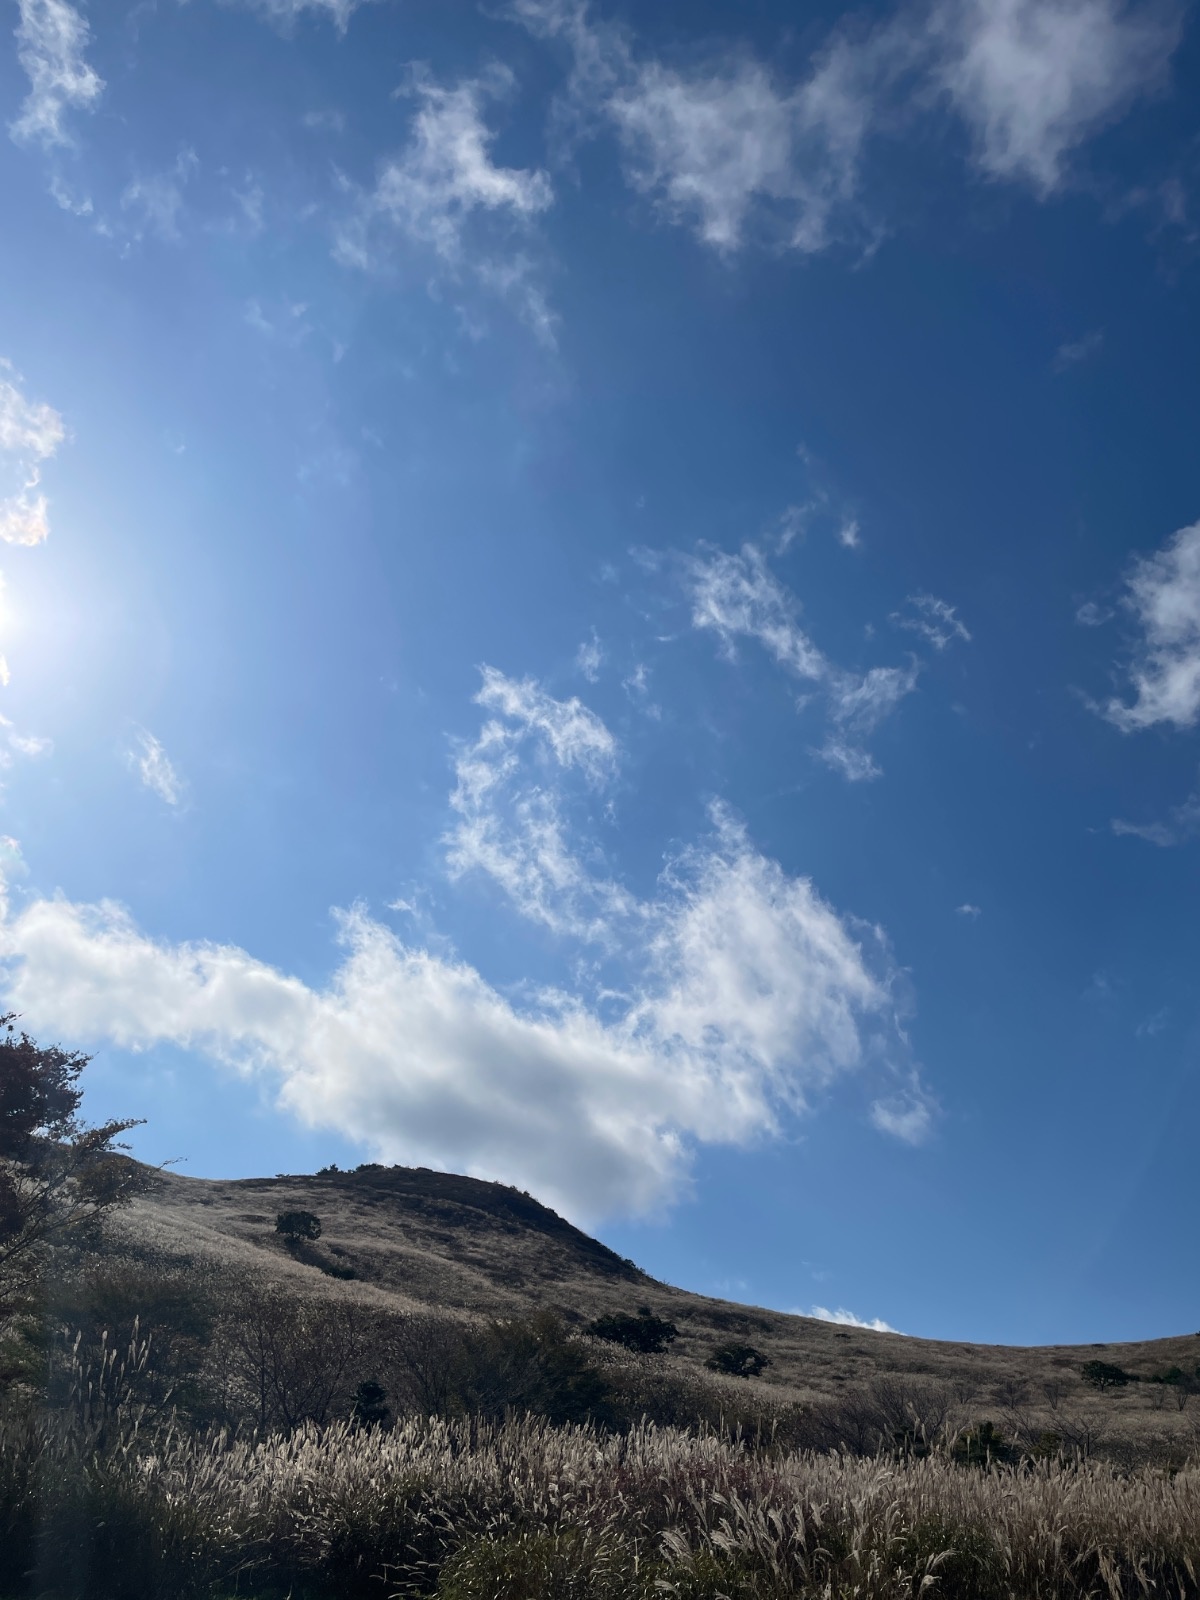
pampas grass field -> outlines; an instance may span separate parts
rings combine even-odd
[[[107,1441],[75,1437],[36,1424],[10,1425],[0,1442],[0,1529],[10,1593],[157,1600],[188,1596],[355,1597],[432,1594],[455,1600],[633,1600],[671,1595],[707,1600],[792,1596],[871,1600],[940,1595],[962,1600],[1079,1596],[1195,1596],[1200,1594],[1200,1470],[1143,1469],[1123,1474],[1106,1465],[1061,1461],[964,1467],[937,1450],[922,1458],[858,1459],[838,1453],[777,1452],[760,1443],[640,1425],[620,1435],[530,1419],[488,1423],[413,1418],[389,1430],[303,1426],[290,1435],[257,1440],[170,1435],[150,1446],[131,1418],[118,1418]]]
[[[827,1600],[1072,1600],[1076,1597],[1200,1599],[1199,1335],[1134,1345],[1016,1350],[903,1338],[707,1299],[656,1282],[516,1192],[439,1175],[369,1169],[361,1174],[216,1185],[171,1179],[132,1210],[102,1248],[60,1253],[32,1311],[0,1340],[0,1600],[376,1600],[425,1595],[457,1600],[756,1600],[790,1596]],[[596,1335],[596,1316],[637,1310],[643,1300],[678,1323],[678,1338],[658,1354],[623,1348]],[[281,1243],[273,1214],[305,1203],[319,1206],[324,1229],[316,1242]],[[712,1370],[709,1352],[731,1338],[760,1346],[766,1365],[747,1377]]]

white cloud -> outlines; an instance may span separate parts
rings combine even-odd
[[[1111,620],[1114,614],[1111,609],[1101,606],[1098,602],[1089,600],[1080,604],[1075,612],[1075,620],[1079,625],[1087,627],[1099,627]]]
[[[121,196],[121,210],[134,214],[141,221],[135,229],[135,238],[149,232],[168,242],[179,238],[180,230],[179,224],[184,208],[184,189],[200,165],[194,151],[186,148],[181,151],[171,167],[160,172],[138,176],[128,185]]]
[[[871,248],[882,232],[864,204],[864,170],[869,141],[878,134],[901,135],[946,100],[972,132],[974,162],[990,176],[1030,184],[1044,197],[1062,185],[1072,151],[1162,82],[1181,29],[1173,0],[1126,7],[1121,0],[938,0],[909,4],[875,27],[854,32],[839,26],[791,79],[742,49],[710,62],[668,62],[639,51],[629,30],[590,17],[587,5],[564,0],[511,0],[507,14],[539,37],[565,42],[574,57],[569,86],[550,123],[557,146],[569,150],[577,140],[613,127],[622,147],[628,180],[668,219],[693,229],[703,242],[727,256],[753,240],[810,254],[855,237]]]
[[[605,654],[594,627],[589,638],[580,645],[575,658],[576,668],[588,682],[594,683],[598,680],[600,671],[605,659]]]
[[[581,1219],[650,1209],[674,1197],[686,1178],[689,1150],[696,1141],[741,1144],[774,1130],[778,1107],[802,1108],[810,1092],[862,1063],[864,1028],[886,1016],[887,991],[842,921],[809,884],[755,853],[733,823],[719,817],[715,841],[676,864],[634,994],[609,1017],[580,996],[541,995],[519,1008],[466,963],[406,945],[359,907],[338,917],[344,955],[326,987],[314,988],[232,946],[154,941],[117,905],[76,906],[63,898],[33,900],[0,925],[0,950],[8,966],[8,999],[33,1026],[138,1050],[170,1042],[275,1080],[282,1105],[311,1125],[337,1129],[387,1159],[429,1164],[518,1182]]]
[[[831,728],[816,754],[852,782],[875,778],[880,770],[862,743],[916,686],[919,667],[875,667],[861,675],[849,672],[829,661],[798,623],[798,602],[769,571],[762,553],[749,543],[736,555],[719,552],[689,559],[685,568],[694,628],[715,632],[726,654],[732,658],[738,638],[753,638],[790,674],[823,690]]]
[[[799,85],[783,87],[761,63],[748,59],[731,66],[681,72],[655,61],[645,62],[611,97],[607,106],[626,151],[631,181],[674,220],[690,222],[704,242],[725,253],[742,245],[752,221],[761,219],[773,237],[802,253],[825,249],[856,193],[860,153],[871,108],[858,74],[861,58],[837,41]]]
[[[1144,824],[1136,824],[1120,819],[1112,819],[1111,826],[1113,833],[1119,836],[1134,836],[1160,847],[1167,848],[1183,843],[1200,833],[1200,789],[1178,805],[1171,808],[1167,821],[1154,821]]]
[[[1200,717],[1200,522],[1179,530],[1160,551],[1136,561],[1127,582],[1126,606],[1136,617],[1143,635],[1129,670],[1135,697],[1131,704],[1113,697],[1102,710],[1109,720],[1126,734],[1166,722],[1179,729],[1192,728]]]
[[[617,744],[603,722],[577,699],[556,700],[532,679],[515,680],[487,666],[476,702],[492,714],[474,743],[459,750],[455,764],[456,783],[450,802],[459,819],[445,840],[447,865],[454,878],[478,871],[493,879],[522,914],[558,933],[604,941],[610,936],[613,922],[631,914],[634,903],[617,885],[583,864],[569,844],[561,777],[577,771],[588,791],[598,789],[616,770]]]
[[[159,740],[146,729],[138,729],[137,734],[138,748],[128,752],[127,759],[142,783],[172,808],[180,805],[185,795],[185,785]]]
[[[16,32],[19,60],[32,85],[17,118],[10,126],[10,135],[19,143],[38,143],[45,148],[69,146],[72,142],[63,122],[68,109],[91,109],[102,92],[105,83],[83,57],[89,41],[89,28],[81,13],[63,0],[19,0],[20,18]]]
[[[856,549],[861,546],[861,534],[859,522],[852,518],[848,518],[842,522],[838,532],[839,541],[845,548]]]
[[[954,0],[935,12],[931,31],[940,55],[934,75],[974,134],[976,162],[991,177],[1025,180],[1045,196],[1062,184],[1068,156],[1080,143],[1121,114],[1133,100],[1160,87],[1180,32],[1178,12],[1163,5],[1125,6],[1118,0]]]
[[[738,637],[755,638],[777,662],[799,678],[819,683],[830,669],[825,658],[796,621],[797,603],[769,571],[760,550],[747,543],[738,554],[718,552],[689,560],[687,567],[693,627],[714,631],[731,658]]]
[[[283,30],[289,30],[307,13],[327,16],[335,25],[339,32],[344,32],[353,13],[364,0],[245,0],[250,8],[260,13]]]
[[[61,416],[46,403],[29,401],[18,386],[20,381],[9,363],[0,358],[0,538],[6,542],[31,546],[44,541],[49,531],[47,499],[39,492],[41,463],[53,456],[66,436]]]
[[[907,613],[893,613],[891,619],[896,626],[917,633],[940,652],[955,640],[970,642],[972,637],[965,625],[957,616],[955,607],[930,593],[920,593],[909,597],[906,603],[911,610]]]
[[[507,69],[497,67],[487,74],[447,88],[432,81],[423,71],[414,72],[404,92],[417,102],[407,148],[381,165],[373,191],[363,196],[336,239],[335,255],[346,264],[370,270],[381,262],[376,240],[378,233],[397,233],[432,252],[444,273],[459,274],[465,271],[512,305],[544,343],[553,343],[554,319],[527,254],[510,246],[513,233],[524,236],[531,222],[553,203],[553,189],[545,171],[496,165],[490,151],[496,135],[483,119],[486,103],[511,91],[513,80]]]
[[[809,1317],[842,1326],[896,1334],[900,1332],[882,1319],[863,1319],[845,1308],[831,1309],[817,1305],[807,1310],[798,1309],[792,1314]]]
[[[936,1106],[932,1099],[915,1078],[909,1088],[902,1092],[873,1102],[870,1111],[870,1119],[876,1129],[913,1146],[923,1143],[931,1133]]]
[[[12,764],[14,756],[35,759],[48,754],[53,750],[53,741],[47,737],[21,733],[7,716],[0,714],[0,768],[6,768]],[[0,658],[0,664],[3,668],[3,675],[0,681],[7,682],[7,667]],[[0,876],[3,870],[3,863],[0,859]]]
[[[1052,365],[1053,370],[1060,374],[1086,361],[1099,352],[1103,346],[1104,340],[1103,330],[1096,329],[1083,335],[1075,341],[1065,342],[1058,347]]]
[[[982,913],[981,908],[969,902],[966,902],[956,907],[956,914],[973,921],[977,919]]]

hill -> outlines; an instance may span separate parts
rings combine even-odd
[[[668,1354],[643,1359],[648,1381],[657,1373],[725,1386],[732,1401],[753,1391],[765,1400],[854,1411],[857,1396],[891,1386],[897,1414],[955,1406],[1002,1417],[1009,1431],[1093,1443],[1117,1438],[1170,1449],[1192,1447],[1200,1403],[1188,1404],[1200,1362],[1200,1334],[1135,1343],[1021,1348],[930,1340],[854,1328],[694,1294],[654,1280],[529,1195],[505,1185],[430,1170],[367,1165],[354,1171],[240,1180],[202,1180],[168,1173],[120,1219],[120,1231],[128,1249],[163,1260],[205,1262],[330,1303],[351,1302],[393,1311],[433,1310],[460,1320],[518,1318],[548,1308],[579,1330],[597,1316],[647,1306],[680,1330]],[[715,1346],[732,1341],[753,1344],[771,1363],[756,1380],[716,1379],[703,1366]],[[280,1211],[308,1209],[322,1220],[320,1241],[290,1252],[273,1227]],[[1129,1375],[1130,1382],[1099,1390],[1085,1380],[1082,1368],[1096,1360]],[[1172,1372],[1189,1382],[1156,1382]]]

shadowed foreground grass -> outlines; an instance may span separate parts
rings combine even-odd
[[[132,1427],[117,1439],[72,1440],[29,1419],[7,1423],[0,1439],[0,1585],[6,1595],[94,1597],[98,1600],[165,1600],[188,1596],[382,1597],[422,1593],[458,1600],[625,1600],[677,1595],[689,1600],[778,1596],[894,1597],[1200,1596],[1200,1471],[1117,1473],[1096,1464],[967,1468],[936,1454],[920,1460],[862,1460],[831,1454],[774,1455],[731,1441],[644,1426],[621,1436],[525,1419],[496,1425],[415,1419],[386,1432],[336,1425],[258,1442],[170,1435],[152,1447]]]

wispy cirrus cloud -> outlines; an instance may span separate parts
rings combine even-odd
[[[1062,343],[1056,351],[1052,364],[1053,371],[1060,375],[1089,360],[1100,352],[1104,344],[1104,334],[1102,329],[1095,329],[1081,335],[1078,339]]]
[[[498,886],[522,915],[560,934],[605,941],[634,910],[634,901],[611,879],[580,859],[571,841],[562,778],[574,771],[593,794],[616,772],[617,745],[606,725],[576,698],[557,700],[532,679],[516,680],[486,666],[476,702],[490,713],[475,741],[457,750],[451,804],[457,820],[445,840],[447,865],[454,878],[480,872]]]
[[[1197,789],[1181,803],[1171,808],[1165,820],[1136,823],[1114,817],[1111,823],[1112,832],[1119,836],[1133,836],[1162,848],[1169,848],[1184,843],[1200,834],[1200,789]]]
[[[916,633],[940,652],[954,641],[971,642],[972,635],[958,616],[956,608],[946,601],[928,593],[919,593],[909,597],[906,603],[907,609],[892,613],[891,620],[898,627]]]
[[[1123,603],[1141,630],[1128,671],[1133,691],[1132,702],[1114,697],[1101,708],[1102,714],[1125,734],[1164,724],[1187,730],[1200,721],[1200,522],[1178,530],[1159,551],[1135,561],[1127,579]]]
[[[20,387],[21,381],[9,362],[0,358],[0,538],[8,543],[32,546],[43,542],[49,534],[48,503],[40,488],[42,464],[54,455],[67,436],[61,415],[47,403],[28,399]]]
[[[158,739],[146,729],[140,727],[136,734],[136,746],[127,752],[128,763],[145,787],[174,809],[182,804],[186,793],[186,785]]]
[[[305,16],[326,17],[344,34],[354,12],[368,0],[242,0],[245,4],[284,31],[290,32]]]
[[[104,90],[104,82],[84,57],[91,34],[82,12],[63,0],[19,0],[18,58],[30,82],[30,89],[16,119],[10,124],[10,133],[15,142],[41,145],[45,149],[68,146],[73,142],[65,121],[69,110],[90,110]]]
[[[817,755],[853,782],[878,777],[880,770],[864,745],[866,740],[917,685],[918,665],[875,667],[863,673],[851,673],[832,662],[800,625],[798,601],[771,572],[760,549],[748,543],[736,554],[720,551],[703,553],[685,561],[685,582],[692,609],[692,627],[715,633],[725,654],[732,660],[739,639],[754,639],[789,674],[821,694],[830,725]]]
[[[401,95],[415,104],[407,146],[381,164],[373,189],[360,195],[335,240],[335,254],[343,263],[368,270],[385,264],[397,238],[430,252],[445,273],[468,276],[511,304],[544,343],[553,343],[554,319],[533,263],[522,244],[532,222],[554,202],[550,177],[542,170],[501,166],[491,157],[496,131],[484,120],[487,106],[511,93],[515,81],[507,68],[496,66],[488,73],[447,86],[435,82],[424,70],[414,70]]]

